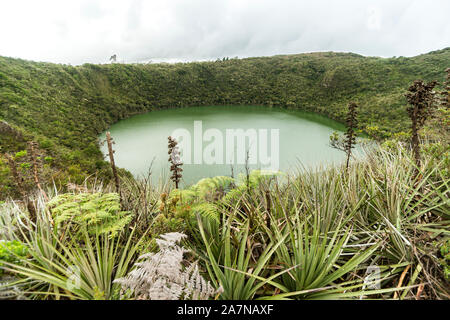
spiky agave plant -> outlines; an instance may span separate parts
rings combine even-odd
[[[4,288],[20,288],[18,294],[29,299],[79,299],[86,300],[99,299],[106,300],[119,298],[118,291],[119,285],[113,283],[114,279],[123,277],[130,269],[137,256],[137,251],[143,248],[144,235],[136,241],[132,232],[128,235],[122,233],[117,237],[113,238],[106,235],[89,236],[85,231],[82,247],[79,241],[68,232],[64,233],[58,232],[57,228],[53,228],[42,202],[38,207],[36,223],[32,223],[24,213],[22,222],[13,233],[16,238],[21,237],[23,243],[27,249],[27,256],[19,257],[14,261],[4,261],[0,258],[1,269],[14,278],[0,286],[0,291]]]
[[[269,284],[272,286],[284,291],[286,289],[274,280],[281,275],[299,266],[295,266],[274,274],[269,274],[268,269],[269,264],[277,248],[284,242],[285,238],[281,237],[277,243],[269,242],[260,254],[255,255],[256,244],[250,232],[248,219],[242,225],[232,226],[236,221],[234,219],[235,215],[230,215],[225,222],[218,228],[213,229],[215,233],[209,233],[202,219],[198,215],[199,230],[203,242],[204,252],[198,252],[200,256],[204,257],[206,261],[205,265],[212,282],[215,286],[223,290],[219,298],[225,300],[251,300],[257,295],[259,291],[264,290],[264,286]]]

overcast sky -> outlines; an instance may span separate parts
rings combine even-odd
[[[56,0],[0,0],[0,55],[42,61],[76,64],[87,63],[106,63],[111,55],[117,54],[118,61],[130,62],[161,61],[184,61],[214,59],[221,57],[242,57],[322,51],[342,51],[374,56],[411,56],[450,46],[450,0],[251,0]]]

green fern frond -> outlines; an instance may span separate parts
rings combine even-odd
[[[183,200],[183,202],[190,202],[195,200],[197,196],[197,193],[193,190],[189,189],[183,190],[177,189],[175,189],[171,191],[169,195],[169,201],[177,197]]]
[[[53,216],[55,224],[59,227],[64,227],[70,224],[70,232],[77,234],[86,227],[89,234],[97,233],[100,234],[109,234],[113,237],[128,224],[132,219],[132,213],[120,210],[120,199],[118,194],[114,193],[95,193],[93,194],[83,193],[81,194],[63,194],[51,199],[47,205]]]
[[[230,177],[226,176],[217,176],[215,177],[202,179],[189,189],[195,191],[198,198],[204,199],[211,196],[215,193],[219,191],[228,191],[234,183],[234,179]]]
[[[220,218],[220,214],[217,207],[212,203],[205,202],[197,204],[193,207],[192,208],[192,212],[194,215],[199,214],[203,217],[219,222]]]
[[[246,189],[245,185],[241,185],[231,190],[222,198],[222,202],[226,204],[234,203],[235,202],[239,200],[239,199],[245,191]]]

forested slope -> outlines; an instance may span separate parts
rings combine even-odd
[[[25,141],[36,140],[43,154],[47,156],[47,166],[57,169],[61,178],[82,179],[86,174],[107,169],[97,146],[97,135],[116,121],[138,113],[164,108],[200,105],[244,104],[265,105],[306,110],[320,113],[340,121],[344,119],[346,104],[352,99],[360,104],[360,123],[363,130],[369,127],[378,127],[380,136],[388,136],[391,132],[408,131],[408,124],[403,94],[411,82],[417,78],[442,81],[445,75],[444,70],[450,66],[450,48],[411,58],[386,58],[366,57],[350,53],[336,53],[330,52],[243,59],[225,59],[212,62],[203,62],[168,64],[116,64],[75,66],[33,62],[0,56],[0,153],[14,153],[25,149]],[[6,182],[8,169],[4,159],[0,158],[0,185],[11,186],[11,181]]]

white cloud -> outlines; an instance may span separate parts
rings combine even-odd
[[[343,0],[339,1],[325,0],[226,0],[121,0],[58,0],[0,0],[0,55],[43,61],[78,64],[86,62],[103,63],[115,52],[119,61],[132,62],[150,60],[196,60],[238,56],[242,57],[320,51],[350,51],[366,55],[387,56],[410,56],[450,46],[450,0],[397,0]]]

